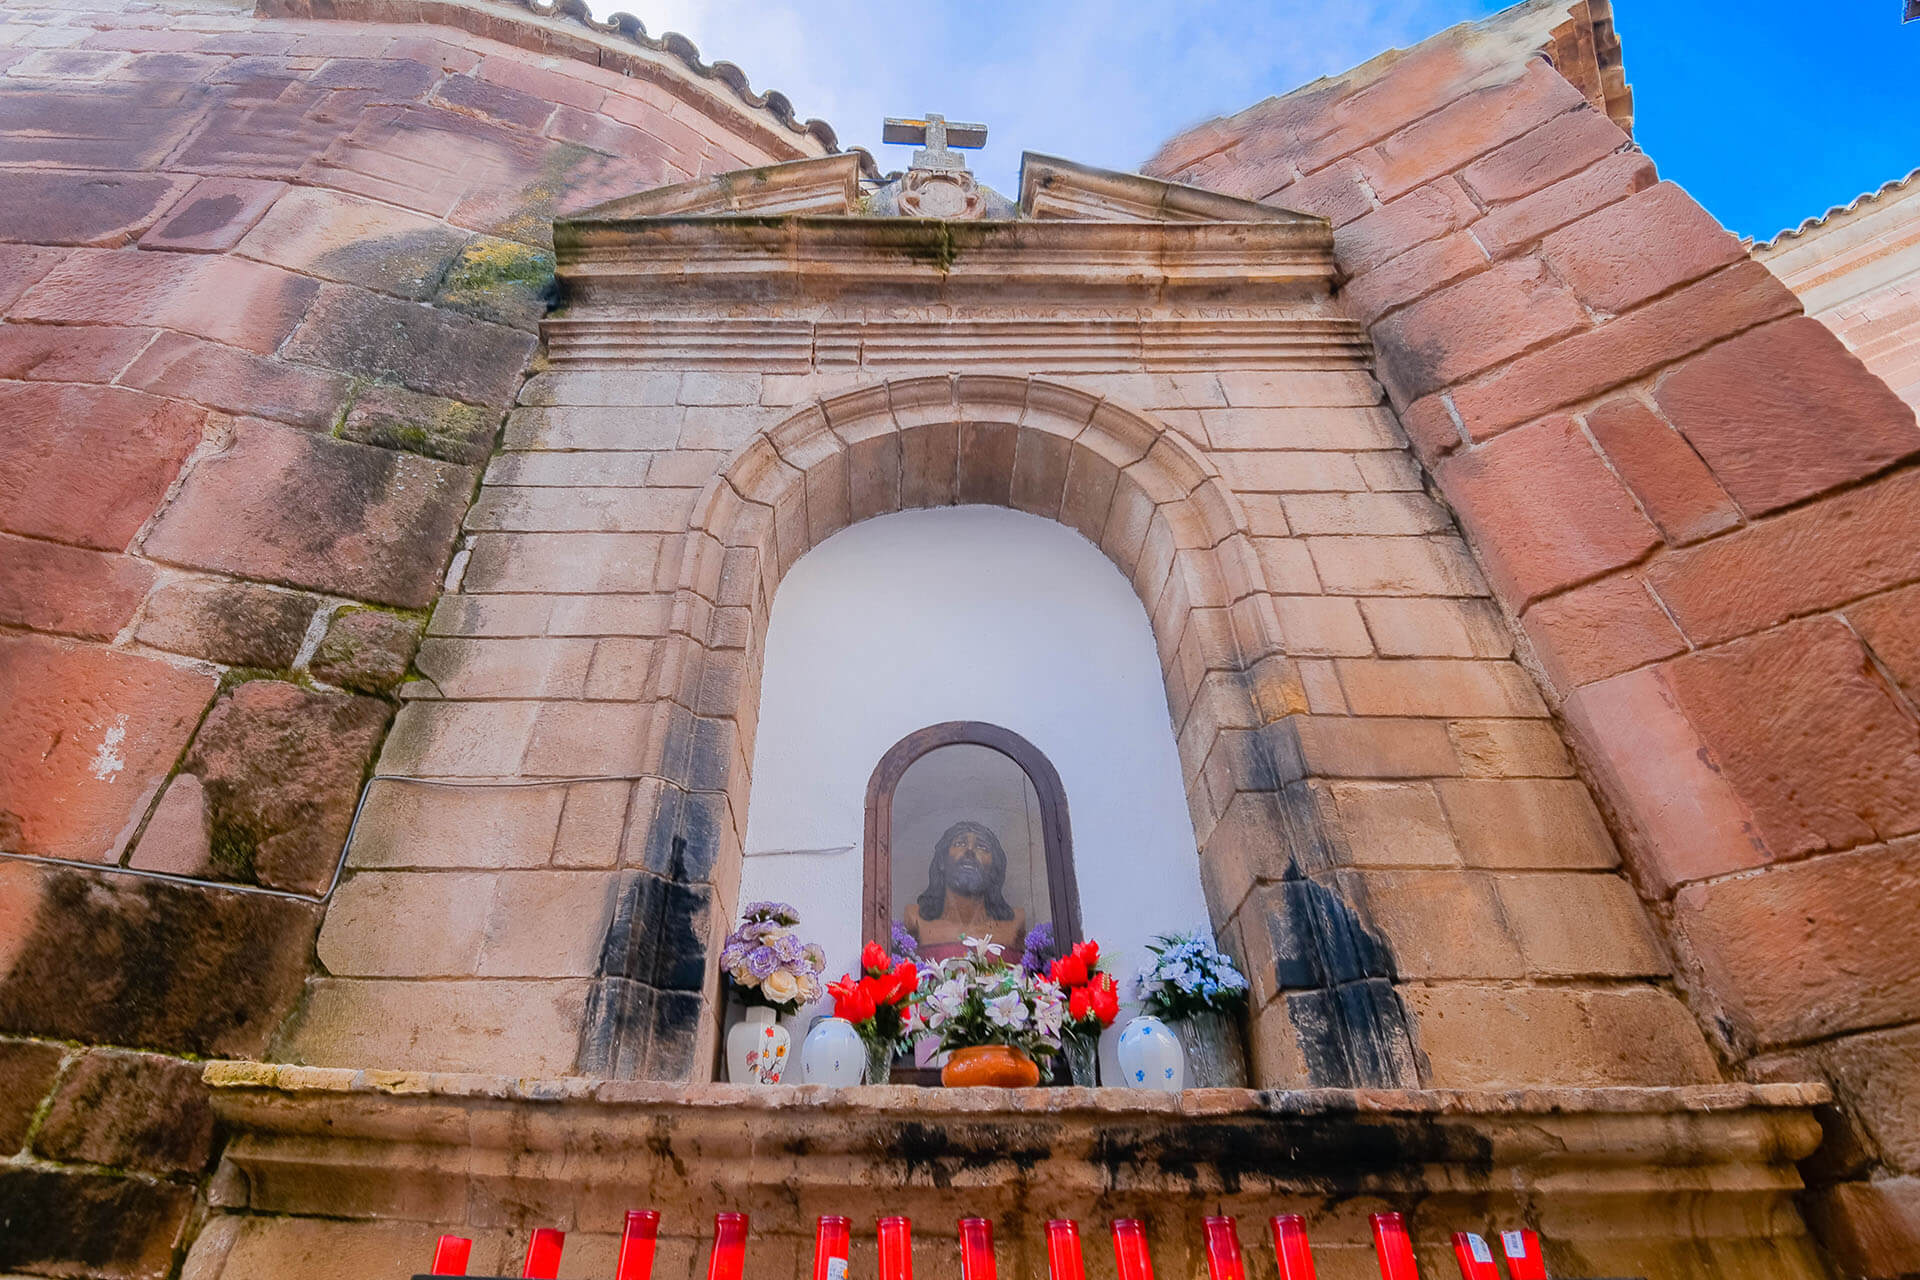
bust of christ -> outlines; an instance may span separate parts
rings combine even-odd
[[[997,836],[985,825],[970,821],[955,822],[940,838],[931,857],[927,889],[906,909],[904,924],[921,945],[938,947],[960,943],[964,937],[986,937],[1006,948],[1008,954],[1018,956],[1026,931],[1026,913],[1006,902],[1003,891],[1008,870],[1008,858]]]

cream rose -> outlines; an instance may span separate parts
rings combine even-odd
[[[797,976],[787,969],[777,969],[762,982],[762,992],[770,1000],[776,1003],[785,1003],[791,1001],[799,994],[800,986]]]

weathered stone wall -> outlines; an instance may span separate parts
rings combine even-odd
[[[532,354],[550,286],[552,213],[657,182],[821,152],[823,143],[670,54],[497,7],[472,7],[421,26],[419,6],[364,9],[355,23],[260,18],[230,3],[118,4],[105,1],[0,11],[0,741],[0,851],[48,861],[0,859],[0,1036],[0,1084],[0,1201],[0,1270],[162,1276],[171,1266],[211,1136],[190,1067],[155,1054],[74,1048],[77,1043],[195,1055],[258,1053],[297,996],[356,801],[479,475]],[[275,890],[247,893],[170,876]]]
[[[1753,254],[1799,296],[1807,313],[1832,329],[1840,340],[1911,405],[1920,406],[1920,170],[1754,248]]]
[[[1610,115],[1624,114],[1565,25],[1551,41],[1562,71],[1524,50],[1546,46],[1555,7],[1534,4],[1204,126],[1166,145],[1151,171],[1332,217],[1348,313],[1368,324],[1390,401],[1473,546],[1626,845],[1635,880],[1678,951],[1693,1007],[1719,1048],[1759,1079],[1826,1072],[1846,1104],[1812,1173],[1829,1185],[1810,1205],[1843,1269],[1885,1276],[1920,1268],[1920,840],[1920,667],[1912,638],[1920,631],[1920,431],[1907,407],[1677,186],[1663,182]],[[1604,5],[1575,12],[1607,35]]]

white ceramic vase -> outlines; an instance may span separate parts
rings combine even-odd
[[[803,1083],[843,1087],[861,1084],[867,1049],[850,1021],[836,1017],[825,1017],[815,1024],[805,1037],[800,1054]]]
[[[1170,1028],[1157,1017],[1142,1015],[1131,1020],[1120,1035],[1116,1054],[1121,1071],[1121,1083],[1126,1087],[1178,1093],[1185,1085],[1185,1056],[1180,1040]]]
[[[789,1031],[777,1022],[774,1010],[764,1006],[747,1007],[743,1020],[729,1030],[726,1041],[728,1078],[731,1083],[772,1085],[781,1083],[787,1065],[791,1039]]]

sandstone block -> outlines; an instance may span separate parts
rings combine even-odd
[[[1385,200],[1434,176],[1451,171],[1583,103],[1578,91],[1543,62],[1534,62],[1518,80],[1466,92],[1356,157],[1372,188]]]
[[[387,719],[388,707],[376,699],[308,692],[290,684],[256,679],[238,685],[216,703],[183,766],[205,786],[212,853],[216,867],[226,876],[314,894],[326,890],[342,851],[365,764]]]
[[[1299,535],[1419,535],[1451,531],[1451,521],[1446,512],[1421,492],[1371,493],[1299,494],[1282,495],[1281,501],[1291,529]]]
[[[1571,419],[1552,417],[1446,459],[1437,470],[1441,483],[1484,559],[1491,577],[1510,601],[1519,605],[1635,560],[1658,542],[1658,535]]]
[[[1920,432],[1912,410],[1817,320],[1797,317],[1756,329],[1706,351],[1663,379],[1654,393],[1662,409],[1705,459],[1719,480],[1750,515],[1769,511],[1867,475],[1920,450]]]
[[[417,777],[513,777],[521,772],[520,765],[540,704],[532,702],[454,702],[428,701],[407,703],[401,710],[381,752],[379,772]]]
[[[1501,264],[1415,302],[1376,324],[1371,331],[1381,354],[1383,378],[1398,405],[1405,405],[1532,348],[1589,327],[1587,315],[1573,296],[1546,274],[1538,262],[1528,259]]]
[[[0,534],[0,624],[94,639],[111,639],[131,618],[155,576],[151,566],[129,557]]]
[[[1628,397],[1607,402],[1585,413],[1588,429],[1645,510],[1671,544],[1680,545],[1700,540],[1740,523],[1740,512],[1704,463],[1680,435],[1641,401]]]
[[[381,1062],[387,1069],[472,1072],[541,1078],[565,1075],[574,1069],[588,985],[586,980],[531,981],[481,980],[430,982],[323,978],[314,980],[303,1016],[290,1033],[289,1048],[299,1059],[315,1065],[363,1066]]]
[[[1198,411],[1205,438],[1217,450],[1289,449],[1294,450],[1378,450],[1399,448],[1403,442],[1391,412],[1382,405],[1333,407],[1210,407]]]
[[[1590,977],[1645,977],[1666,975],[1671,967],[1649,921],[1647,911],[1625,878],[1616,874],[1569,874],[1550,871],[1493,876],[1500,911],[1519,943],[1528,975],[1547,978]]]
[[[1920,584],[1880,595],[1848,607],[1845,614],[1855,630],[1910,697],[1920,697]]]
[[[1359,602],[1377,651],[1387,657],[1454,657],[1505,658],[1513,652],[1504,621],[1490,601],[1481,600],[1380,597]]]
[[[1357,595],[1470,596],[1483,595],[1485,589],[1467,552],[1456,537],[1379,537],[1341,536],[1306,539],[1320,581],[1328,592]]]
[[[237,244],[249,229],[288,188],[284,183],[236,177],[203,177],[140,238],[139,246],[146,249],[207,253],[222,253]]]
[[[9,707],[9,731],[0,737],[0,826],[14,852],[97,862],[118,853],[163,777],[177,759],[215,691],[213,675],[181,668],[160,660],[95,646],[20,635],[0,638],[0,704]]]
[[[10,1154],[19,1151],[25,1142],[30,1124],[59,1074],[66,1051],[61,1045],[27,1040],[0,1040],[0,1149]]]
[[[1540,253],[1550,269],[1593,309],[1617,313],[1672,288],[1746,258],[1742,244],[1677,185],[1666,181],[1595,212],[1544,239]]]
[[[1462,773],[1471,777],[1571,777],[1574,769],[1558,731],[1552,724],[1534,720],[1455,720],[1448,725],[1448,732],[1459,758]]]
[[[106,876],[8,861],[0,873],[8,903],[19,908],[20,931],[7,939],[11,965],[0,979],[0,1025],[29,1034],[96,1043],[138,1044],[180,1053],[227,1057],[258,1056],[297,997],[308,966],[320,912],[318,905],[141,877]]]
[[[525,772],[538,776],[606,776],[639,773],[645,768],[652,709],[629,703],[553,703],[542,708],[533,726],[524,761]]]
[[[35,1151],[52,1159],[112,1166],[162,1174],[200,1172],[210,1159],[214,1132],[212,1109],[196,1063],[159,1055],[96,1050],[82,1054],[70,1065],[35,1138]]]
[[[1610,869],[1619,863],[1609,835],[1583,783],[1572,779],[1460,779],[1442,779],[1436,783],[1459,847],[1468,865],[1505,869]]]
[[[1489,204],[1517,199],[1572,174],[1630,145],[1630,138],[1604,114],[1587,106],[1562,114],[1473,162],[1463,172],[1460,179],[1481,200]]]
[[[1647,578],[1684,630],[1697,644],[1713,643],[1778,623],[1795,615],[1828,608],[1920,577],[1920,540],[1912,536],[1920,514],[1920,471],[1907,471],[1784,514],[1667,557],[1649,567]]]
[[[1910,717],[1870,666],[1857,638],[1839,620],[1824,618],[1804,621],[1672,661],[1665,670],[1680,709],[1697,728],[1702,744],[1751,811],[1755,834],[1772,860],[1871,842],[1920,830],[1920,749]]]
[[[170,1272],[174,1251],[194,1200],[191,1187],[130,1178],[29,1167],[0,1168],[0,1213],[11,1229],[0,1240],[0,1266],[19,1273],[70,1274],[83,1267],[83,1274],[107,1276],[122,1280],[163,1280]]]
[[[1645,156],[1629,152],[1606,157],[1579,171],[1521,199],[1497,207],[1475,225],[1472,233],[1494,258],[1506,258],[1548,234],[1588,214],[1653,186],[1657,180],[1656,168]]]
[[[524,638],[429,638],[421,646],[415,663],[439,696],[456,699],[526,698],[567,699],[585,697],[587,679],[597,642],[589,638],[532,637]]]
[[[1666,1086],[1718,1081],[1719,1069],[1686,1005],[1665,990],[1644,986],[1585,989],[1567,986],[1529,987],[1445,984],[1407,989],[1403,995],[1418,1024],[1418,1040],[1431,1068],[1432,1088],[1637,1085]]]
[[[242,582],[199,578],[176,578],[163,583],[149,600],[137,636],[142,643],[173,652],[232,665],[277,670],[292,667],[319,601],[312,597]]]
[[[157,506],[185,458],[201,440],[202,411],[120,388],[23,383],[0,386],[0,416],[10,427],[0,439],[0,527],[13,532],[112,551],[123,550]]]
[[[361,693],[382,693],[388,691],[405,675],[419,637],[418,621],[381,610],[347,607],[336,612],[307,667],[316,678]]]
[[[11,323],[0,328],[0,376],[7,379],[110,384],[155,337],[155,329],[107,325],[46,325]]]
[[[1822,1059],[1838,1093],[1848,1107],[1861,1120],[1886,1164],[1905,1173],[1920,1171],[1920,1024],[1844,1037],[1825,1047]]]
[[[477,465],[486,461],[501,423],[497,411],[437,396],[430,396],[393,386],[377,384],[366,388],[349,408],[339,434],[345,439],[416,453],[450,462]]]
[[[1238,492],[1267,492],[1364,491],[1367,487],[1349,453],[1314,451],[1264,451],[1260,452],[1219,452],[1212,457],[1230,486]],[[1066,493],[1066,514],[1071,516],[1080,497],[1076,489],[1076,471],[1088,465],[1077,452],[1070,463]],[[1097,500],[1104,516],[1104,497]]]
[[[469,236],[443,222],[386,205],[319,188],[298,187],[284,194],[238,245],[237,254],[326,279],[339,280],[407,298],[428,296]]]
[[[1383,399],[1380,388],[1371,375],[1364,372],[1304,371],[1266,371],[1227,369],[1216,374],[1215,378],[1227,405],[1266,408],[1361,407],[1378,405]]]
[[[137,869],[204,878],[215,875],[205,789],[198,776],[182,772],[170,780],[147,821],[127,865]]]
[[[1759,874],[1687,885],[1675,895],[1674,923],[1693,965],[1721,1005],[1730,1036],[1744,1048],[1771,1046],[1920,1019],[1920,972],[1911,961],[1920,945],[1920,913],[1888,907],[1920,900],[1920,840],[1910,839],[1770,868]]]
[[[0,244],[0,308],[9,307],[25,290],[52,270],[66,255],[66,251],[57,248],[26,245]]]
[[[1351,314],[1369,328],[1386,313],[1486,268],[1490,259],[1470,233],[1461,231],[1412,248],[1345,284],[1339,292]]]
[[[1530,679],[1518,664],[1510,662],[1413,658],[1405,659],[1339,659],[1337,664],[1342,688],[1355,714],[1364,716],[1477,717],[1545,717],[1548,713]]]
[[[349,855],[349,865],[358,868],[489,868],[545,866],[553,846],[566,789],[562,787],[450,787],[383,781],[371,784]]]
[[[1366,655],[1374,651],[1367,630],[1354,600],[1339,597],[1317,596],[1279,596],[1273,598],[1286,653],[1307,655]]]
[[[1848,1275],[1883,1278],[1911,1275],[1920,1270],[1920,1177],[1898,1177],[1872,1181],[1841,1183],[1810,1198],[1807,1218]]]
[[[183,188],[182,179],[155,174],[29,170],[16,172],[0,208],[0,239],[41,244],[120,246],[135,238]],[[33,57],[73,56],[111,59],[114,55],[79,51],[45,51]],[[29,63],[21,63],[15,74],[32,75]]]
[[[1636,574],[1626,573],[1602,579],[1535,603],[1523,614],[1523,624],[1554,685],[1565,695],[1581,685],[1686,651],[1686,642]]]
[[[1555,345],[1525,355],[1495,374],[1454,390],[1453,401],[1471,438],[1483,439],[1577,401],[1595,397],[1752,325],[1799,311],[1798,299],[1759,263],[1742,263]]]
[[[596,975],[613,910],[620,877],[606,871],[571,869],[567,870],[502,872],[496,879],[487,914],[484,938],[474,973],[484,976],[532,978],[591,977]]]
[[[187,333],[263,355],[273,352],[311,308],[319,287],[315,281],[273,267],[225,255],[199,255],[92,249],[74,251],[40,282],[12,313],[19,318],[68,323],[146,324]],[[221,298],[221,306],[207,307],[207,298]]]
[[[326,973],[338,977],[473,977],[478,963],[496,882],[496,874],[438,871],[366,871],[353,873],[337,888],[315,948]]]
[[[1460,858],[1445,814],[1430,783],[1421,782],[1369,783],[1341,782],[1329,784],[1348,858],[1358,867],[1447,867],[1459,865]]]
[[[337,374],[267,358],[181,334],[163,333],[133,363],[120,378],[121,383],[174,399],[190,401],[211,408],[322,430],[332,427],[349,393],[349,380]]]
[[[508,405],[537,341],[531,334],[352,288],[329,288],[309,311],[285,351],[290,358],[405,386],[417,391],[483,405]]]
[[[1452,870],[1397,870],[1348,873],[1349,896],[1362,903],[1369,924],[1383,934],[1392,957],[1393,973],[1400,980],[1478,979],[1516,979],[1526,971],[1521,952],[1501,912],[1489,875]]]
[[[1455,178],[1440,178],[1395,199],[1342,227],[1336,237],[1336,255],[1343,268],[1354,277],[1369,272],[1413,247],[1457,229],[1478,218],[1479,211]]]
[[[160,560],[329,591],[377,602],[417,608],[431,602],[475,474],[468,468],[312,435],[264,423],[241,424],[229,449],[200,462],[145,544],[149,554]]]
[[[1347,715],[1292,716],[1284,723],[1295,736],[1308,773],[1322,778],[1414,778],[1452,775],[1459,770],[1444,725],[1436,721],[1412,719],[1358,719]]]
[[[433,299],[436,304],[480,319],[532,331],[557,296],[553,254],[518,240],[482,235],[469,241],[448,269]]]

